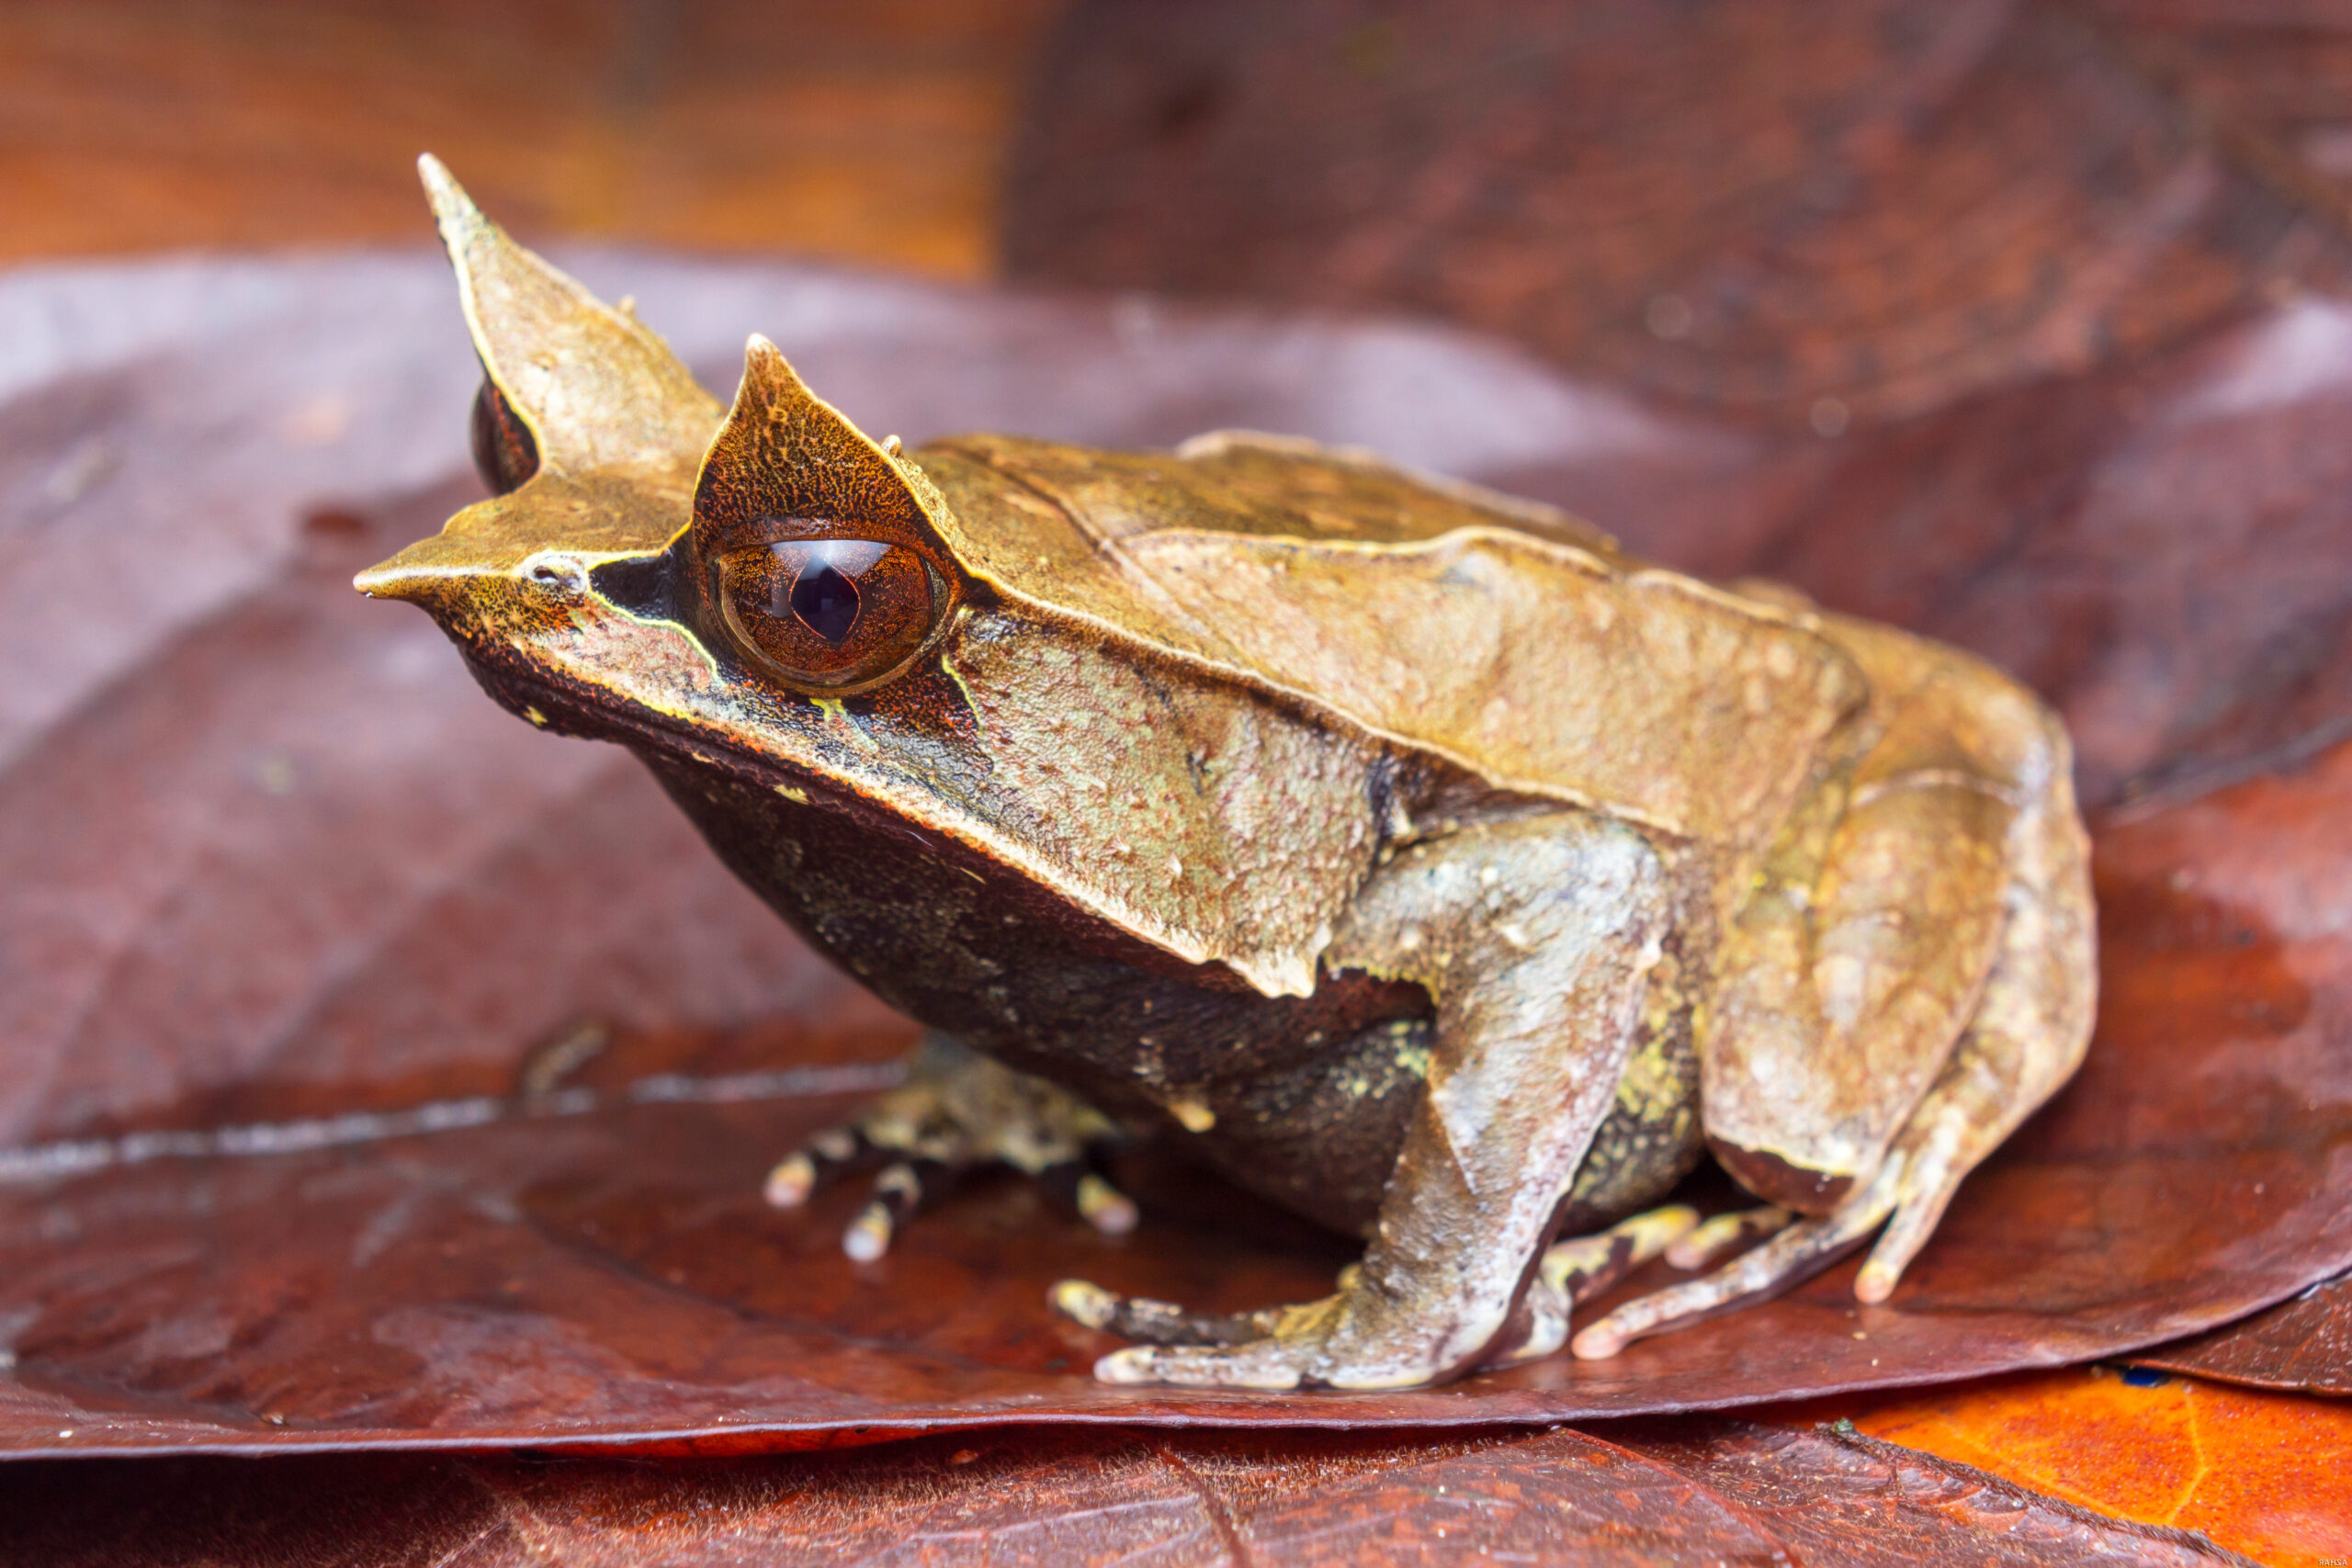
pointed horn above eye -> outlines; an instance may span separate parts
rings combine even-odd
[[[606,306],[571,278],[517,243],[483,215],[438,160],[425,153],[418,165],[459,282],[465,317],[487,375],[533,433],[543,469],[575,473],[603,466],[691,463],[700,456],[721,411],[660,337],[628,315]]]
[[[695,526],[720,526],[776,517],[819,518],[920,535],[933,531],[932,511],[945,505],[917,469],[894,459],[843,415],[810,392],[775,344],[755,333],[747,342],[744,374],[733,407],[708,452],[696,490]]]

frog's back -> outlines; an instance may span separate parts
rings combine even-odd
[[[1597,807],[1691,838],[1751,842],[1771,830],[1838,728],[1868,699],[1868,682],[1807,614],[1724,591],[1626,557],[1608,536],[1551,508],[1394,468],[1368,456],[1277,438],[1221,434],[1193,441],[1174,454],[1113,453],[1001,436],[958,437],[914,454],[954,511],[952,547],[974,573],[1016,596],[1091,622],[1178,668],[1267,687],[1480,775],[1498,788]]]

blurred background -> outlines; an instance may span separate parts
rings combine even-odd
[[[412,158],[431,147],[518,233],[877,265],[949,279],[1023,279],[1430,312],[1516,337],[1557,363],[1752,419],[1833,434],[2015,381],[2144,351],[2290,289],[2338,284],[2352,191],[2352,6],[2335,0],[1597,0],[1568,6],[1510,0],[18,0],[0,10],[0,261],[173,250],[421,242]]]
[[[1031,64],[1061,8],[1058,0],[896,0],[832,4],[716,0],[365,0],[310,5],[276,0],[33,0],[0,8],[0,254],[9,259],[151,250],[417,242],[422,237],[413,161],[420,150],[438,152],[515,231],[536,240],[566,236],[869,261],[965,278],[990,272],[1002,163]]]

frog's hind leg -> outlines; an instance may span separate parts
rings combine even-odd
[[[2035,838],[2052,823],[2075,825],[2066,738],[2054,716],[2020,686],[1971,657],[1892,630],[1831,618],[1823,626],[1866,670],[1874,695],[1864,721],[1875,737],[1848,773],[1830,765],[1770,850],[1720,948],[1709,1018],[1700,1035],[1702,1119],[1717,1160],[1758,1197],[1801,1213],[1825,1215],[1869,1179],[1979,1009],[2007,922],[2017,907],[2062,896]]]
[[[1116,1235],[1135,1228],[1136,1206],[1096,1168],[1096,1153],[1119,1135],[1111,1121],[1051,1084],[1012,1070],[933,1032],[918,1049],[906,1083],[876,1099],[854,1122],[820,1132],[772,1169],[764,1188],[768,1202],[778,1207],[799,1207],[819,1186],[852,1169],[882,1164],[869,1200],[843,1234],[842,1249],[854,1259],[868,1262],[886,1252],[895,1234],[926,1198],[959,1174],[990,1163],[1011,1166],[1061,1197],[1099,1230]]]
[[[1891,781],[1849,806],[1829,839],[1817,876],[1770,881],[1743,912],[1724,949],[1723,976],[1702,1046],[1702,1114],[1711,1152],[1741,1184],[1768,1202],[1815,1215],[1831,1211],[1871,1175],[1906,1117],[1951,1055],[1988,976],[2001,928],[2006,841],[2016,811],[2007,799],[1964,776]]]
[[[1883,1224],[1886,1227],[1856,1281],[1862,1301],[1883,1301],[1934,1229],[1962,1180],[2074,1073],[2087,1045],[2095,1000],[2095,935],[2086,840],[2074,804],[2065,739],[2052,722],[2045,728],[2041,773],[2007,835],[2007,875],[1994,953],[1955,1046],[1866,1179],[1824,1214],[1800,1221],[1714,1274],[1628,1303],[1577,1335],[1572,1347],[1580,1358],[1611,1356],[1627,1342],[1787,1288],[1851,1250]]]
[[[1866,1302],[1884,1301],[1936,1226],[1962,1179],[2074,1075],[2088,1047],[2096,1006],[2096,918],[2089,884],[2087,839],[2074,807],[2070,778],[2062,767],[2053,794],[2059,797],[2031,823],[1994,968],[1961,1046],[1891,1149],[1893,1216],[1856,1280],[1856,1295]]]

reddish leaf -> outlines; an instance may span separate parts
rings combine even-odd
[[[1108,1342],[1045,1315],[1044,1288],[1065,1272],[1221,1307],[1299,1296],[1320,1287],[1345,1251],[1222,1195],[1207,1202],[1139,1184],[1154,1222],[1126,1242],[1107,1241],[1021,1187],[1001,1185],[950,1200],[876,1266],[850,1265],[834,1243],[854,1192],[798,1217],[763,1211],[755,1187],[773,1152],[842,1108],[839,1099],[741,1105],[627,1104],[579,1115],[524,1114],[488,1126],[309,1153],[121,1165],[0,1208],[0,1313],[17,1325],[17,1383],[0,1385],[0,1431],[18,1451],[613,1440],[697,1434],[724,1444],[1023,1419],[1432,1425],[1662,1410],[1952,1377],[2108,1354],[2226,1320],[2296,1289],[2352,1254],[2352,1219],[2329,1179],[2348,1138],[2340,937],[2306,926],[2310,890],[2340,872],[2352,758],[2346,747],[2296,781],[2260,781],[2109,835],[2102,854],[2109,959],[2105,1032],[2080,1081],[1965,1190],[1934,1246],[1888,1307],[1857,1307],[1848,1265],[1785,1298],[1589,1364],[1559,1359],[1438,1392],[1296,1399],[1102,1388],[1083,1371]]]
[[[997,1560],[1071,1563],[1441,1563],[1532,1561],[1636,1564],[1666,1561],[1875,1565],[1945,1561],[2010,1564],[2245,1562],[2198,1536],[2102,1517],[1959,1465],[1860,1437],[1702,1421],[1622,1432],[1331,1438],[1132,1432],[1059,1435],[1017,1430],[855,1451],[674,1465],[451,1458],[281,1460],[265,1468],[212,1461],[154,1461],[104,1466],[15,1465],[0,1475],[0,1553],[10,1560],[134,1568],[190,1561],[301,1562],[344,1568],[449,1562],[477,1568],[539,1562],[695,1564]]]

